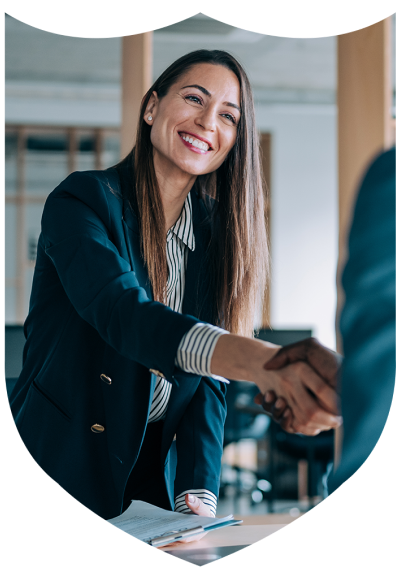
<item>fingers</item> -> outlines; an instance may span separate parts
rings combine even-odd
[[[269,390],[264,395],[260,393],[255,396],[254,401],[255,402],[263,407],[263,408],[276,422],[280,422],[283,414],[288,406],[286,400],[282,397],[277,397],[275,392]]]
[[[319,431],[338,427],[341,423],[341,417],[337,416],[337,395],[305,362],[297,362],[287,366],[281,370],[265,372],[268,376],[267,383],[273,383],[274,390],[287,404],[290,408],[294,419],[289,423],[288,413],[282,425],[286,430],[292,428],[297,432],[309,435],[315,435]],[[321,399],[325,409],[320,405]]]
[[[310,338],[282,347],[263,367],[267,370],[274,370],[282,368],[287,365],[299,361],[305,361],[333,388],[337,389],[337,377],[342,359],[340,355],[327,348],[314,338]]]
[[[328,430],[339,427],[342,421],[339,415],[338,404],[339,400],[335,391],[305,362],[294,362],[277,371],[266,371],[261,375],[258,386],[263,393],[255,398],[273,418],[280,423],[281,427],[288,432],[295,432],[311,436],[315,435],[324,430]]]
[[[205,532],[196,534],[197,535],[190,536],[188,537],[175,542],[175,544],[178,543],[188,543],[195,542],[200,540],[206,535],[208,531]]]
[[[295,432],[291,426],[293,415],[290,408],[288,407],[287,402],[282,396],[277,398],[275,392],[271,391],[267,391],[264,395],[259,393],[254,397],[254,402],[262,406],[269,416],[273,418],[286,432],[291,433]]]
[[[210,517],[214,517],[209,507],[200,499],[196,496],[191,494],[185,494],[185,502],[188,507],[193,513],[197,515]]]
[[[309,365],[302,362],[297,363],[292,365],[297,367],[299,376],[302,382],[316,397],[319,405],[328,412],[336,415],[339,414],[339,398],[335,390],[328,385],[326,383]]]
[[[293,426],[294,417],[291,409],[287,404],[286,400],[282,397],[276,398],[275,392],[267,392],[265,396],[260,393],[256,395],[254,401],[262,406],[279,425],[285,431],[292,434],[299,433],[310,436],[314,436],[320,433],[322,429],[321,425],[313,423],[313,411],[311,407],[307,423],[306,419],[300,422],[297,418],[295,422],[295,429]],[[326,418],[316,416],[315,420],[326,420]]]
[[[301,360],[306,360],[306,347],[305,340],[282,347],[264,366],[264,370],[276,370],[282,368],[287,365],[294,362]]]
[[[196,496],[189,493],[185,495],[185,502],[188,507],[192,512],[193,514],[201,516],[213,517],[215,516],[204,502]],[[208,533],[206,532],[202,533],[199,533],[193,536],[188,537],[176,542],[178,543],[186,543],[195,542],[200,540]]]

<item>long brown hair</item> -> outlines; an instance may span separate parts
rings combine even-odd
[[[132,152],[136,185],[135,205],[139,214],[143,257],[146,264],[153,291],[154,299],[165,302],[168,275],[165,224],[162,202],[153,162],[153,149],[150,137],[151,127],[144,121],[145,109],[154,90],[160,99],[166,95],[172,85],[185,73],[196,64],[207,63],[226,67],[236,75],[240,84],[241,116],[238,124],[236,141],[224,162],[213,174],[197,176],[196,187],[203,197],[212,196],[216,201],[212,215],[212,233],[211,244],[208,249],[214,300],[213,308],[214,322],[237,334],[252,336],[256,311],[263,302],[268,275],[268,247],[266,230],[265,191],[261,170],[259,140],[256,128],[252,90],[246,74],[236,59],[227,52],[219,50],[197,50],[180,58],[168,67],[154,83],[142,100],[135,146]]]

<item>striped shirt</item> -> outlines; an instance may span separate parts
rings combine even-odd
[[[167,305],[176,312],[182,313],[182,307],[185,285],[185,277],[188,253],[195,250],[195,240],[193,230],[191,198],[189,193],[186,199],[180,216],[174,225],[167,233],[167,256],[168,270],[167,293]],[[209,324],[197,323],[183,337],[178,347],[175,364],[186,372],[212,377],[225,382],[229,382],[223,378],[213,375],[210,370],[211,360],[218,338],[227,331]],[[167,409],[172,386],[166,379],[158,377],[149,415],[149,423],[164,419]],[[184,500],[185,494],[190,493],[198,497],[209,506],[214,516],[216,512],[217,500],[215,495],[206,489],[192,489],[184,492],[175,498],[175,511],[191,513]]]

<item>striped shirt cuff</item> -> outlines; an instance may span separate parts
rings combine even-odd
[[[185,502],[185,495],[189,493],[194,495],[201,499],[211,510],[211,516],[216,517],[217,502],[217,498],[212,492],[205,489],[194,489],[185,491],[177,496],[175,500],[175,504],[174,511],[186,514],[194,514],[187,506]]]
[[[229,380],[211,373],[211,360],[217,341],[221,335],[229,333],[227,331],[212,325],[203,323],[198,323],[193,326],[183,337],[178,347],[177,353],[175,361],[176,365],[186,372],[207,376],[211,377],[222,382],[229,383]]]

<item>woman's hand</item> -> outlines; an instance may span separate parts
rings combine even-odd
[[[327,385],[321,377],[305,362],[295,362],[279,370],[273,371],[264,370],[256,373],[255,381],[262,394],[267,395],[268,391],[273,391],[277,397],[283,398],[289,408],[285,409],[282,415],[282,427],[289,432],[295,432],[307,435],[316,435],[321,431],[336,428],[342,423],[338,408],[339,404],[338,396],[334,389]]]
[[[185,500],[186,504],[193,514],[201,516],[211,517],[215,517],[208,506],[200,499],[194,495],[190,494],[185,494]],[[176,543],[186,543],[199,541],[201,539],[208,533],[204,532],[181,540],[182,541],[176,541]]]
[[[308,435],[317,435],[320,431],[339,427],[342,421],[338,411],[339,401],[336,391],[305,361],[296,361],[280,369],[272,370],[264,369],[265,364],[279,351],[279,347],[269,343],[254,339],[246,338],[230,334],[225,334],[220,337],[216,345],[211,362],[211,373],[235,380],[245,380],[253,382],[257,385],[264,396],[269,391],[273,391],[277,398],[282,398],[288,406],[282,415],[284,428],[289,432],[296,432]]]
[[[295,432],[291,426],[292,418],[293,418],[292,413],[285,399],[281,397],[278,398],[273,391],[267,391],[264,396],[260,391],[254,398],[254,402],[262,407],[264,410],[273,420],[279,424],[282,429],[289,433],[293,433]]]
[[[314,338],[309,338],[298,342],[290,344],[280,349],[264,366],[264,370],[277,370],[298,361],[304,361],[323,379],[325,383],[332,387],[334,391],[338,391],[338,375],[343,358],[337,353],[327,348]],[[288,432],[294,432],[291,426],[292,418],[292,413],[285,399],[277,398],[273,391],[267,391],[264,397],[261,393],[256,396],[255,402],[259,404],[279,423],[282,428]],[[278,403],[282,404],[277,410]],[[317,430],[314,434],[319,434]]]

